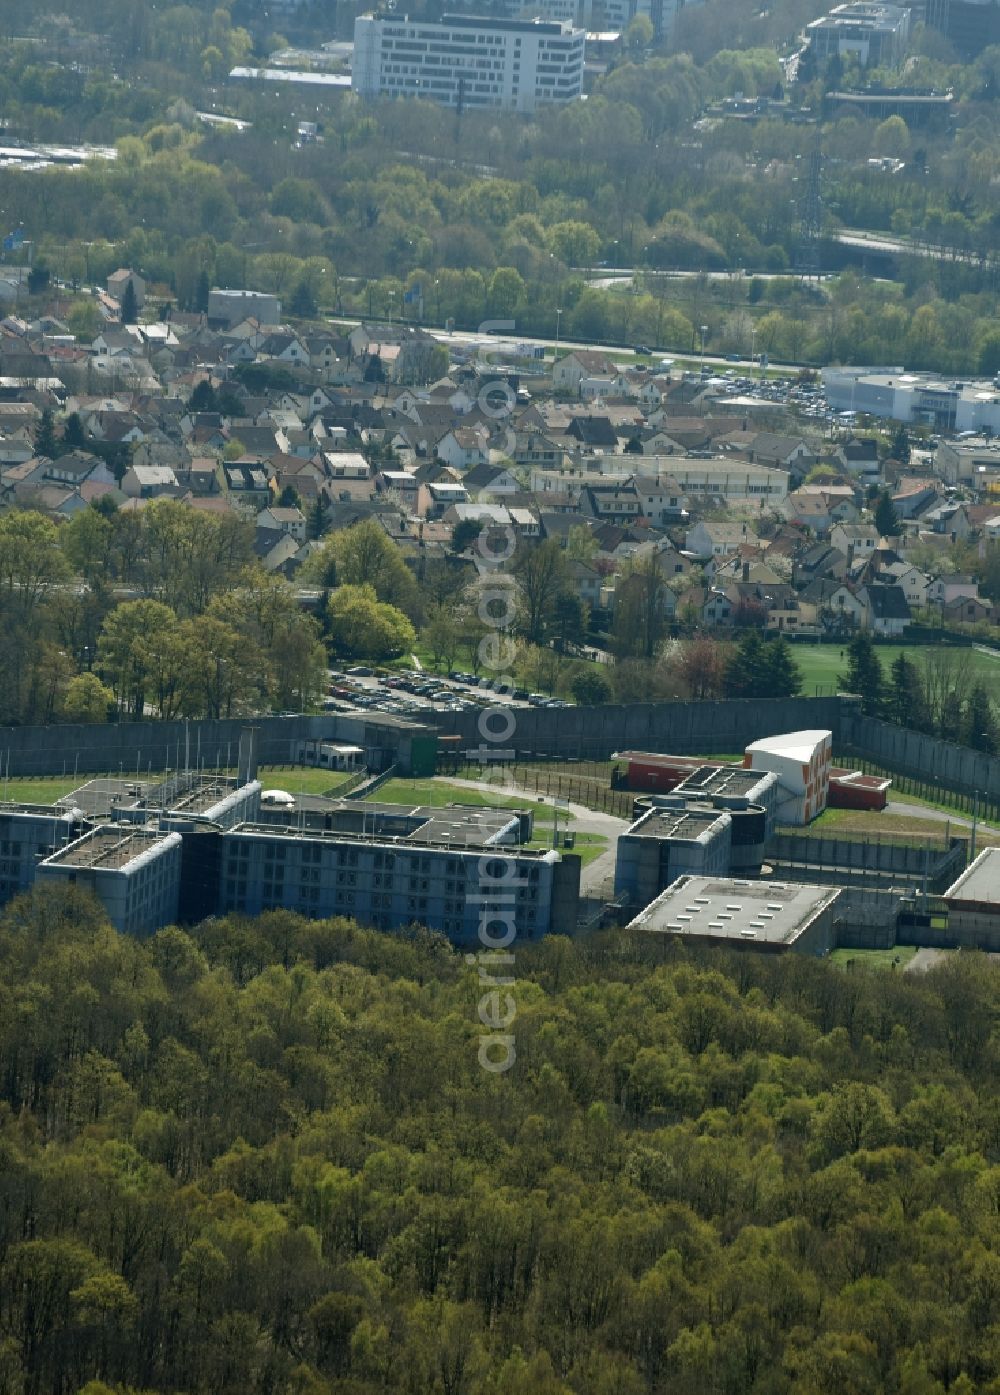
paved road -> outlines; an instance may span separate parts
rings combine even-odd
[[[890,800],[885,808],[887,813],[901,816],[951,824],[957,827],[971,830],[973,821],[970,817],[943,810],[935,809],[925,806]],[[986,823],[981,819],[977,821],[977,830],[991,833],[1000,836],[1000,829]]]

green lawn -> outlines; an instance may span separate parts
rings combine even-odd
[[[830,961],[843,967],[850,963],[855,967],[883,969],[895,968],[897,972],[902,970],[916,954],[916,946],[897,946],[889,950],[873,950],[839,949],[832,951],[829,957]]]
[[[591,862],[607,850],[608,840],[604,835],[592,833],[576,833],[573,848],[563,850],[569,853],[579,854],[583,867]],[[524,846],[534,849],[550,849],[552,843],[550,830],[536,831],[532,839]]]
[[[14,779],[7,782],[0,781],[0,800],[22,803],[50,804],[72,791],[93,776],[81,775],[76,778],[44,777],[32,779]]]
[[[827,695],[843,688],[841,677],[846,674],[848,661],[846,644],[820,644],[797,643],[792,645],[793,654],[803,677],[803,696]],[[973,678],[985,682],[995,698],[1000,698],[1000,654],[994,656],[974,648],[962,649],[955,648],[953,652],[969,658]],[[902,652],[909,659],[919,663],[923,655],[937,652],[938,646],[918,645],[877,644],[876,651],[887,679],[892,664]]]
[[[322,794],[346,781],[348,777],[347,773],[307,767],[298,768],[268,767],[264,766],[259,768],[258,777],[264,789],[280,789],[292,794]]]
[[[374,799],[383,802],[414,805],[423,804],[443,805],[449,803],[519,809],[533,809],[536,822],[552,822],[552,804],[522,793],[517,794],[500,791],[483,791],[462,787],[440,779],[413,780],[409,779],[392,779],[376,791]],[[560,824],[567,818],[565,811],[560,811]]]

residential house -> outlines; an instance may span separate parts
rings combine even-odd
[[[522,487],[516,476],[509,467],[482,462],[470,469],[462,478],[462,482],[465,486],[470,498],[487,498],[521,493]]]
[[[927,603],[927,594],[930,580],[926,574],[911,563],[898,560],[879,565],[877,580],[899,586],[903,592],[911,609],[924,607]]]
[[[966,505],[960,502],[949,501],[926,511],[921,517],[921,526],[931,528],[935,533],[944,534],[953,542],[967,540],[975,529],[969,517]]]
[[[639,500],[641,513],[651,525],[661,528],[674,524],[688,522],[687,499],[672,476],[666,475],[653,476],[637,475],[633,480]]]
[[[816,542],[799,553],[793,562],[792,583],[798,587],[805,587],[818,578],[824,578],[842,582],[847,572],[847,556],[829,542]]]
[[[123,493],[130,499],[150,499],[163,496],[176,497],[182,492],[173,469],[168,466],[137,466],[133,465],[126,470],[120,486]]]
[[[789,436],[768,432],[755,432],[749,446],[748,457],[752,463],[784,469],[796,474],[800,479],[816,463],[816,456],[810,444],[800,437]]]
[[[911,621],[911,613],[903,591],[899,586],[872,584],[861,588],[857,596],[864,608],[862,624],[874,634],[880,637],[901,637]]]
[[[589,484],[580,492],[579,509],[585,515],[601,522],[610,522],[625,525],[636,525],[643,517],[643,507],[634,478],[607,484]]]
[[[437,456],[456,469],[467,470],[477,466],[487,464],[489,459],[488,434],[484,428],[466,427],[459,427],[448,430],[437,442],[435,448]]]
[[[255,515],[272,502],[273,497],[271,472],[264,463],[254,460],[238,460],[225,465],[225,475],[228,489],[233,502]]]
[[[892,494],[892,504],[897,517],[901,520],[918,518],[939,501],[939,487],[936,480],[930,479],[905,478],[901,480]]]
[[[989,603],[977,597],[956,596],[942,606],[941,610],[942,620],[947,624],[970,624],[986,622],[992,620],[993,610]]]
[[[294,333],[277,328],[266,335],[258,347],[258,356],[288,365],[308,367],[310,362],[308,349],[303,341]]]
[[[830,453],[830,457],[837,466],[853,475],[862,477],[863,481],[870,482],[878,478],[880,471],[877,443],[874,438],[857,438],[841,443]]]
[[[567,586],[579,599],[592,609],[600,608],[602,589],[607,581],[604,575],[595,565],[580,560],[570,559],[566,565]]]
[[[869,558],[874,556],[879,546],[879,535],[877,530],[872,524],[854,524],[838,523],[831,528],[829,541],[831,546],[841,553],[851,562],[859,558]]]
[[[841,583],[834,587],[821,606],[821,610],[841,628],[854,628],[863,624],[866,616],[866,604],[861,600],[845,584]]]
[[[616,376],[614,364],[603,352],[595,350],[575,350],[555,362],[551,375],[555,391],[579,395],[582,383],[585,378],[596,379],[606,379],[612,385]]]
[[[127,285],[131,282],[135,298],[137,310],[141,310],[144,306],[146,295],[146,281],[139,273],[125,268],[119,268],[107,278],[106,287],[108,295],[121,304],[126,293]]]
[[[116,485],[116,477],[105,461],[99,457],[84,451],[71,451],[53,461],[43,462],[43,472],[45,480],[77,488],[86,480],[112,485]]]
[[[417,515],[420,511],[419,506],[420,482],[410,471],[382,469],[376,476],[376,490],[380,493],[392,494],[407,513]]]
[[[307,520],[301,509],[294,507],[271,505],[257,513],[256,524],[257,530],[271,530],[286,534],[299,544],[306,540]]]
[[[538,466],[544,469],[559,470],[566,460],[566,451],[563,445],[555,440],[553,436],[540,431],[515,429],[510,457],[516,465]]]
[[[427,505],[420,511],[428,520],[441,519],[452,506],[469,502],[468,492],[464,484],[446,480],[431,481],[421,486],[427,496]]]
[[[277,529],[258,527],[255,533],[253,548],[254,554],[264,568],[269,572],[281,572],[287,576],[294,570],[301,544],[289,534]]]
[[[782,512],[789,521],[809,530],[817,536],[823,537],[829,534],[834,522],[831,511],[831,501],[827,495],[798,490],[788,494],[782,502]]]
[[[971,576],[956,574],[938,576],[927,585],[926,598],[928,604],[939,607],[948,605],[957,599],[978,599],[978,582]]]
[[[732,554],[745,544],[759,545],[760,540],[748,524],[700,520],[688,530],[685,539],[685,550],[698,558],[726,557]]]

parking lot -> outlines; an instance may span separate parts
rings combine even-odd
[[[444,677],[417,670],[386,671],[363,665],[328,670],[328,694],[323,707],[329,711],[380,711],[405,716],[417,716],[430,710],[460,712],[470,712],[499,703],[515,707],[565,707],[568,703],[548,695],[504,687],[495,680],[456,670]]]

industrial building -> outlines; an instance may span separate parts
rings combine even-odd
[[[801,825],[808,824],[826,808],[832,757],[832,735],[831,731],[807,730],[765,738],[747,745],[744,757],[744,768],[760,771],[772,771],[776,775],[784,797],[779,800],[776,817],[783,823]]]
[[[731,811],[762,807],[766,815],[766,837],[770,839],[779,820],[789,822],[786,794],[776,773],[692,757],[633,751],[615,752],[613,759],[621,763],[612,779],[615,788],[650,792],[651,797],[671,792],[702,800]],[[852,768],[829,765],[826,807],[872,810],[885,809],[892,781],[887,777],[868,775]],[[734,849],[742,840],[736,819],[733,832]]]
[[[675,937],[696,944],[743,948],[775,953],[792,952],[823,956],[835,945],[838,903],[842,894],[837,887],[697,876],[685,876],[676,881],[629,923],[629,930]]]
[[[678,877],[685,874],[728,875],[730,868],[732,819],[729,814],[706,805],[693,805],[673,796],[664,796],[618,838],[614,887],[615,895],[631,905],[647,905]],[[670,799],[676,799],[673,808],[666,805]]]
[[[763,811],[762,827],[754,841],[763,842],[773,834],[781,795],[778,776],[774,772],[731,765],[721,765],[704,762],[684,777],[675,788],[674,793],[688,799],[697,799],[707,801],[717,808],[726,809],[732,814],[753,811]],[[734,842],[736,842],[736,824],[734,820]]]
[[[421,97],[457,109],[498,107],[530,114],[541,106],[577,100],[583,92],[585,31],[565,21],[494,19],[479,16],[447,14],[440,21],[420,20],[397,14],[378,15],[366,14],[355,19],[352,88],[361,96]]]
[[[907,423],[919,423],[939,430],[959,432],[980,432],[1000,436],[1000,385],[994,380],[949,380],[927,373],[908,372],[900,367],[868,367],[834,366],[821,369],[825,397],[830,407],[837,411],[850,411]]]
[[[807,24],[806,33],[810,49],[818,62],[825,62],[834,56],[857,59],[861,66],[897,67],[904,58],[910,35],[911,9],[889,4],[867,3],[859,2],[838,5],[827,14]]]

